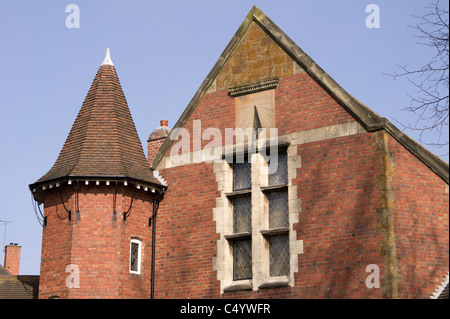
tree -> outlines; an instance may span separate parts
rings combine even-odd
[[[399,123],[408,129],[415,130],[420,132],[420,141],[426,144],[439,147],[449,146],[448,136],[443,132],[448,132],[449,120],[449,26],[448,11],[444,7],[439,5],[439,1],[425,8],[430,11],[423,16],[413,16],[419,20],[416,26],[409,26],[417,31],[418,35],[416,37],[420,40],[417,44],[432,47],[436,53],[434,57],[427,63],[421,67],[416,69],[411,69],[406,66],[397,65],[402,71],[391,75],[395,78],[400,77],[406,77],[408,80],[417,90],[414,94],[407,93],[410,99],[410,105],[403,109],[417,114],[418,119],[415,125]],[[437,133],[438,138],[436,142],[424,142],[424,133]]]

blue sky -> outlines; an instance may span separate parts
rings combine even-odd
[[[0,197],[1,203],[0,220],[10,221],[6,229],[6,243],[15,242],[22,246],[20,274],[39,274],[42,229],[35,216],[28,186],[47,172],[55,162],[108,47],[145,151],[147,138],[162,118],[168,120],[170,128],[175,123],[253,5],[257,6],[348,92],[379,114],[394,122],[415,123],[416,117],[400,109],[410,105],[406,92],[414,93],[414,88],[404,79],[394,79],[384,74],[399,71],[396,64],[419,68],[435,54],[429,48],[417,45],[416,32],[407,26],[418,22],[412,15],[424,15],[431,0],[420,1],[352,0],[305,0],[249,1],[245,0],[131,1],[98,0],[94,1],[30,1],[0,1],[0,147],[2,154],[0,158]],[[368,14],[365,10],[368,4],[376,4],[380,9],[380,28],[367,29],[365,21]],[[66,28],[66,5],[77,4],[80,10],[80,28]],[[0,222],[0,244],[3,245],[4,225]],[[448,149],[431,149],[437,155],[448,153]],[[406,132],[417,141],[416,132]],[[448,162],[448,155],[441,157]],[[0,261],[3,265],[3,250]]]

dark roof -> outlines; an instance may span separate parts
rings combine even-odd
[[[273,22],[259,9],[254,5],[241,25],[196,93],[175,125],[173,129],[180,128],[184,126],[202,98],[212,84],[219,73],[242,39],[252,22],[256,23],[297,63],[349,112],[367,131],[371,132],[381,130],[385,130],[402,145],[439,176],[448,184],[449,182],[449,165],[402,132],[390,122],[377,114],[352,96],[339,85],[302,50]],[[156,168],[166,152],[167,152],[174,141],[173,139],[166,139],[156,154],[151,164],[152,168]]]
[[[0,276],[3,276],[12,275],[8,270],[1,265],[0,266]]]
[[[30,186],[30,190],[37,185],[69,177],[74,178],[78,177],[87,178],[110,178],[114,177],[125,178],[151,184],[162,185],[154,176],[146,160],[145,155],[116,72],[115,67],[111,64],[101,64],[70,132],[56,161],[51,169],[35,183]]]
[[[439,295],[437,298],[438,299],[449,299],[449,284],[447,283],[444,289]]]
[[[0,299],[38,299],[39,281],[40,276],[18,276],[6,275],[4,276],[0,275]]]

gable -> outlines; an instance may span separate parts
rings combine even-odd
[[[256,22],[252,21],[243,37],[232,54],[226,62],[216,79],[216,91],[228,89],[262,81],[286,76],[294,74],[294,61]]]
[[[311,80],[325,92],[368,132],[385,130],[424,164],[449,184],[448,164],[443,161],[406,135],[386,119],[381,117],[360,102],[344,90],[260,10],[255,5],[249,13],[200,87],[175,125],[172,133],[176,132],[176,128],[184,128],[190,118],[207,93],[236,89],[253,82],[253,89],[257,90],[264,81],[268,81],[304,72]],[[170,137],[165,141],[152,160],[151,167],[155,170],[174,142]],[[288,120],[289,115],[285,115]]]

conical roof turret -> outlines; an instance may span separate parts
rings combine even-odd
[[[61,151],[56,161],[51,169],[35,183],[30,185],[32,192],[38,186],[43,185],[65,179],[122,179],[137,183],[153,185],[157,187],[162,185],[154,176],[147,163],[144,152],[115,68],[110,57],[109,49],[107,49],[106,56],[95,77]]]

